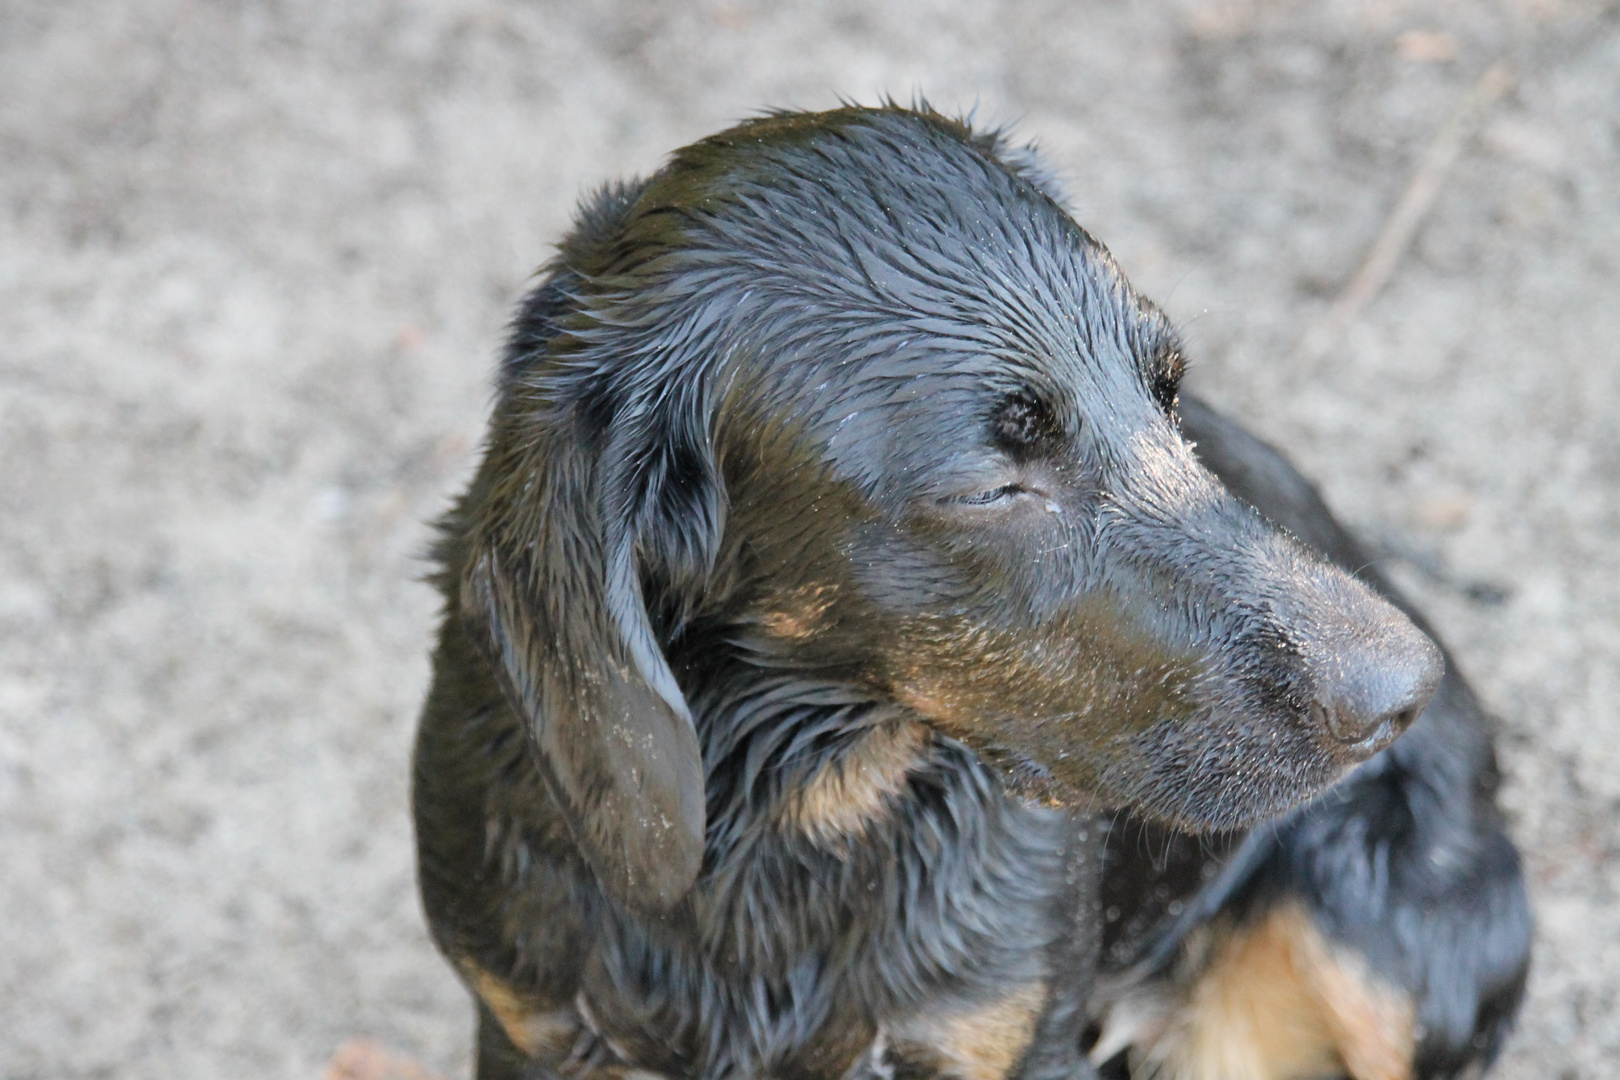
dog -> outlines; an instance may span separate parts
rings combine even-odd
[[[446,605],[412,771],[421,889],[430,931],[477,1002],[479,1078],[1030,1078],[1132,1074],[1201,1078],[1449,1076],[1490,1063],[1522,993],[1530,927],[1516,856],[1495,813],[1489,733],[1468,690],[1295,471],[1239,428],[1179,393],[1184,353],[1173,327],[1066,212],[1034,152],[926,109],[891,106],[766,115],[678,151],[655,175],[593,196],[513,322],[482,465],[441,526],[436,581]]]

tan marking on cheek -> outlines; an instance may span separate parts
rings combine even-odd
[[[773,599],[770,609],[759,616],[761,625],[770,636],[793,641],[801,641],[814,637],[826,628],[824,616],[834,601],[835,588],[828,585],[807,585],[789,591]]]
[[[1130,991],[1109,1006],[1102,1036],[1091,1055],[1099,1063],[1131,1045],[1133,1068],[1169,1080],[1310,1080],[1343,1072],[1358,1080],[1409,1080],[1415,1043],[1415,1018],[1412,1003],[1398,991],[1379,982],[1360,957],[1328,942],[1299,904],[1285,904],[1262,922],[1219,939],[1195,943],[1192,952],[1207,944],[1207,966],[1195,955],[1193,967],[1200,969],[1190,988],[1161,983]]]
[[[959,619],[920,617],[905,621],[888,662],[888,679],[897,699],[966,740],[994,738],[1009,746],[1041,742],[1044,727],[1053,726],[1098,747],[1115,738],[1128,738],[1165,721],[1188,717],[1197,712],[1191,696],[1200,668],[1197,656],[1171,654],[1132,628],[1102,600],[1090,598],[1040,624],[1019,631],[992,628]],[[1043,761],[1049,768],[1062,769],[1060,762]]]
[[[957,737],[961,737],[961,729],[965,726],[958,714],[961,712],[959,703],[940,686],[907,682],[895,685],[893,693],[896,701],[924,718],[939,725],[941,729]]]
[[[845,838],[861,834],[885,809],[888,802],[900,796],[907,787],[910,772],[921,765],[932,734],[925,725],[910,720],[884,724],[870,729],[843,756],[827,762],[782,806],[782,819],[789,827],[803,831],[817,844],[836,848]]]
[[[573,1043],[582,1027],[580,1020],[572,1009],[544,1008],[511,985],[470,962],[462,962],[462,969],[477,994],[497,1020],[513,1045],[530,1058],[554,1059],[565,1053]]]
[[[1047,998],[1044,983],[1020,987],[985,1005],[921,1016],[892,1028],[887,1035],[902,1054],[907,1043],[930,1049],[941,1062],[941,1074],[954,1080],[1002,1080],[1018,1064],[1033,1037],[1037,1021]]]

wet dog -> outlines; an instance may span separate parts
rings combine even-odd
[[[853,108],[756,120],[681,150],[654,176],[594,197],[515,320],[481,469],[443,526],[439,583],[447,602],[414,775],[421,886],[433,935],[479,1002],[479,1077],[1047,1077],[1136,1068],[1183,1076],[1439,1075],[1490,1057],[1518,999],[1528,941],[1517,863],[1493,816],[1490,747],[1474,707],[1427,634],[1353,570],[1362,562],[1292,469],[1207,410],[1178,399],[1183,354],[1172,327],[1062,209],[1031,153],[927,111]],[[1441,689],[1413,736],[1389,748]]]

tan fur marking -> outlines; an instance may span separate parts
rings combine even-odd
[[[1193,966],[1201,969],[1189,991],[1162,984],[1129,992],[1112,1007],[1094,1058],[1100,1060],[1133,1043],[1132,1068],[1163,1080],[1304,1080],[1346,1072],[1355,1080],[1409,1080],[1416,1039],[1413,1005],[1399,992],[1378,982],[1361,958],[1328,942],[1299,904],[1285,904],[1260,922],[1219,940],[1192,944]],[[1210,956],[1206,967],[1195,954],[1206,947]]]
[[[886,801],[899,795],[906,788],[908,773],[922,763],[922,753],[931,739],[931,732],[921,723],[903,721],[874,726],[844,755],[823,765],[782,809],[785,823],[808,834],[815,843],[831,847],[850,836],[859,834],[884,810]]]
[[[1329,1023],[1346,1069],[1355,1080],[1409,1080],[1416,1045],[1416,1021],[1414,1005],[1406,995],[1378,983],[1361,959],[1334,949],[1318,935],[1316,940],[1328,952],[1315,967],[1315,986],[1328,1011]]]
[[[775,609],[761,614],[760,621],[767,633],[779,638],[800,641],[813,637],[825,628],[822,617],[834,601],[834,588],[826,585],[809,585],[794,589],[777,598]]]
[[[913,1043],[928,1047],[944,1059],[942,1075],[957,1080],[1002,1080],[1018,1064],[1034,1035],[1035,1026],[1046,999],[1046,986],[1035,984],[1019,988],[986,1005],[920,1017],[893,1028],[888,1035],[894,1044]]]
[[[566,1052],[573,1042],[581,1027],[579,1018],[569,1009],[545,1009],[499,978],[469,962],[464,962],[462,966],[475,991],[501,1025],[511,1043],[524,1054],[532,1058],[555,1058]]]

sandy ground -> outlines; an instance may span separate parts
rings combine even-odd
[[[1615,7],[1545,0],[1453,4],[950,2],[764,3],[0,0],[0,1078],[319,1078],[344,1040],[366,1038],[448,1077],[467,1074],[469,1007],[424,936],[412,878],[405,774],[435,600],[418,580],[428,521],[470,469],[505,316],[583,191],[766,105],[816,106],[923,90],[939,105],[1017,124],[1067,177],[1076,213],[1195,342],[1195,386],[1289,450],[1427,606],[1501,721],[1506,805],[1527,861],[1541,926],[1531,998],[1500,1077],[1606,1076],[1619,1056],[1620,548],[1620,23]],[[1466,145],[1405,257],[1337,349],[1295,361],[1295,343],[1352,277],[1434,135],[1488,65],[1503,58],[1517,80]],[[341,1073],[384,1072],[381,1053],[349,1047]]]

